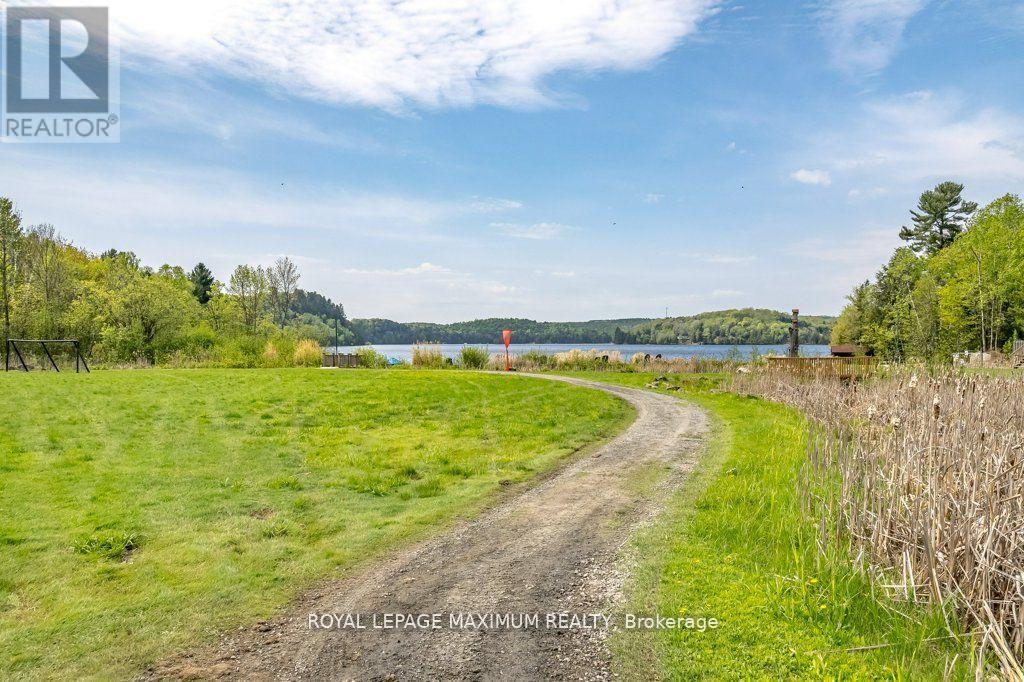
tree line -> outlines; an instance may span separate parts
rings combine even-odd
[[[784,343],[788,338],[789,316],[776,310],[742,309],[702,313],[694,316],[652,320],[640,318],[578,322],[542,322],[518,318],[494,318],[447,324],[417,323],[400,323],[383,319],[352,319],[352,327],[358,337],[370,343],[383,344],[406,344],[424,341],[458,344],[498,343],[502,329],[511,329],[516,343],[645,344],[671,345],[697,343],[734,345],[739,344],[767,345]],[[800,321],[802,343],[810,344],[827,343],[835,317],[807,316]]]
[[[1017,195],[1008,194],[979,209],[977,204],[963,199],[963,184],[946,181],[922,194],[908,224],[899,231],[906,245],[898,248],[874,278],[855,287],[833,331],[833,341],[860,344],[875,354],[892,359],[949,360],[953,354],[964,351],[1009,350],[1024,331],[1024,204]]]
[[[787,343],[791,321],[791,315],[774,310],[746,308],[702,313],[693,316],[658,319],[643,323],[629,330],[616,331],[616,343],[659,344],[710,344],[773,345]],[[808,316],[799,319],[800,341],[804,344],[820,344],[828,342],[835,318],[827,316]]]
[[[86,352],[100,361],[119,364],[139,363],[220,364],[239,366],[285,363],[290,348],[303,338],[326,344],[334,338],[336,321],[341,343],[356,341],[347,324],[343,307],[314,292],[299,289],[300,271],[292,260],[284,256],[268,267],[242,264],[235,268],[226,284],[217,281],[207,266],[200,262],[188,271],[179,266],[163,265],[156,269],[143,265],[134,253],[112,249],[97,255],[74,246],[49,224],[26,226],[12,200],[0,196],[0,298],[5,346],[8,338],[78,338]]]
[[[424,341],[454,344],[492,344],[500,342],[502,330],[509,329],[513,331],[513,338],[516,343],[570,343],[595,344],[612,342],[614,330],[618,325],[630,325],[638,323],[641,319],[599,320],[580,322],[542,322],[521,318],[488,318],[447,324],[414,322],[410,323],[401,323],[386,319],[355,319],[351,322],[353,330],[360,339],[368,343],[381,344],[408,344]]]

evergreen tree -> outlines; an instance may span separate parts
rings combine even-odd
[[[932,190],[924,192],[920,197],[917,211],[911,210],[913,227],[901,227],[900,238],[908,242],[911,248],[918,254],[931,255],[950,245],[957,236],[964,230],[967,221],[977,208],[977,203],[962,200],[963,184],[947,181],[938,185]]]
[[[192,269],[188,276],[193,285],[193,294],[200,303],[204,305],[210,300],[211,292],[214,282],[214,278],[212,273],[204,263],[200,262]]]

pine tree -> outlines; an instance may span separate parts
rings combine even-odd
[[[189,274],[189,278],[193,285],[193,294],[200,303],[205,305],[210,299],[211,290],[214,283],[214,278],[211,271],[200,261],[192,270]]]
[[[911,211],[913,227],[901,227],[900,238],[908,243],[915,252],[920,254],[931,255],[950,245],[964,229],[969,218],[977,209],[977,203],[964,201],[961,196],[964,186],[949,180],[938,185],[932,190],[924,192],[920,197],[917,211]]]

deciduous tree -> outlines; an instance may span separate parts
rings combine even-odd
[[[20,213],[16,211],[13,203],[8,197],[0,197],[0,304],[3,310],[3,327],[5,354],[6,360],[7,342],[11,335],[11,304],[17,269],[18,253],[21,246],[23,237]]]
[[[296,264],[286,256],[277,259],[274,264],[267,272],[270,303],[275,322],[282,328],[285,326],[294,301],[300,276]]]
[[[265,312],[268,288],[266,270],[261,266],[239,265],[231,275],[229,285],[231,293],[235,296],[241,310],[245,327],[250,334],[255,334]]]

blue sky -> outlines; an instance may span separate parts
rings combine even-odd
[[[297,0],[286,6],[266,0],[157,3],[128,0],[111,3],[112,31],[120,43],[122,132],[119,144],[13,144],[0,147],[0,191],[14,198],[28,223],[49,222],[79,247],[135,250],[148,265],[208,263],[221,280],[239,263],[267,263],[288,254],[300,264],[303,285],[343,302],[351,316],[438,322],[503,315],[558,320],[664,315],[749,306],[836,314],[851,286],[874,273],[898,242],[896,235],[920,192],[947,178],[966,183],[968,198],[982,202],[1021,189],[1024,167],[1024,5],[1006,0],[822,0],[818,2],[621,0],[617,2],[474,2],[362,3]]]

